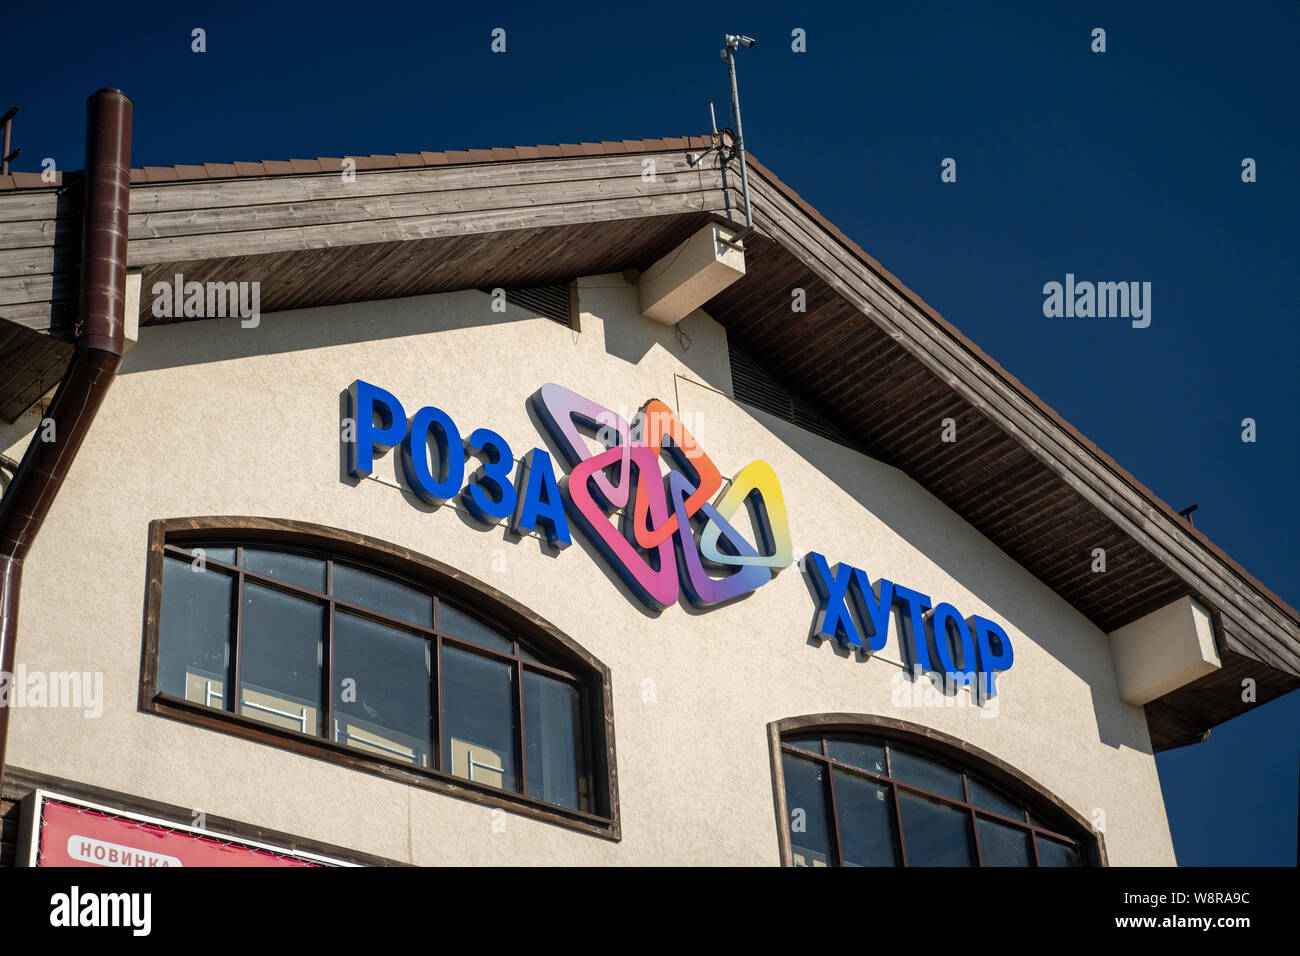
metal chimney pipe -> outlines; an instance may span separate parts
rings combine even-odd
[[[43,428],[33,437],[13,479],[0,501],[0,674],[13,675],[22,567],[34,540],[95,417],[122,359],[123,344],[130,173],[132,103],[120,90],[103,88],[88,99],[84,185],[80,300],[74,354],[46,415],[54,424],[51,441],[42,441]],[[0,706],[0,782],[5,768],[10,706]]]

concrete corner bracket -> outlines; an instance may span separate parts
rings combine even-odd
[[[1215,645],[1212,619],[1208,610],[1188,595],[1110,633],[1110,638],[1121,698],[1128,703],[1141,706],[1220,668],[1221,664]]]
[[[704,227],[649,268],[639,277],[638,286],[640,309],[645,316],[665,325],[672,326],[746,274],[743,249],[733,243],[738,231],[716,223]]]

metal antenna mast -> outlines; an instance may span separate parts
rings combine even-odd
[[[740,45],[751,47],[755,46],[756,40],[748,36],[727,34],[725,38],[726,47],[721,51],[722,58],[728,63],[731,86],[732,110],[736,135],[735,151],[739,155],[741,167],[742,189],[745,207],[745,216],[746,232],[752,230],[753,225],[747,174],[747,166],[736,74],[734,55]]]
[[[0,119],[0,124],[3,124],[3,149],[0,153],[0,175],[9,175],[9,165],[21,152],[21,148],[10,151],[10,143],[12,122],[13,118],[19,111],[17,106],[12,106]]]

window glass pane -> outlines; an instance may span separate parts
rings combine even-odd
[[[523,660],[559,668],[565,670],[573,670],[563,662],[557,663],[549,657],[540,654],[521,641],[518,648],[519,655]]]
[[[524,692],[528,793],[535,798],[574,809],[585,809],[586,787],[583,778],[585,771],[580,763],[581,745],[580,696],[576,688],[553,678],[526,671],[524,677]]]
[[[897,866],[891,809],[892,802],[888,788],[849,774],[837,771],[834,778],[837,815],[840,829],[840,838],[846,866]]]
[[[320,605],[245,581],[241,659],[241,714],[279,727],[317,735],[321,735],[322,638],[325,610]]]
[[[178,545],[182,548],[192,553],[196,553],[201,550],[205,558],[233,565],[236,564],[236,549],[230,546],[212,545],[201,543]]]
[[[457,776],[509,790],[516,789],[516,718],[514,666],[444,645],[442,684],[444,715],[443,741],[446,770]]]
[[[782,742],[804,751],[818,756],[822,755],[821,734],[802,734],[783,737]]]
[[[467,639],[483,646],[513,654],[513,640],[502,635],[498,632],[445,602],[440,602],[438,612],[438,629],[444,633]]]
[[[900,790],[898,795],[901,815],[903,836],[908,866],[973,866],[973,855],[968,830],[967,812],[946,806],[927,799],[910,795]]]
[[[218,708],[228,707],[224,697],[229,668],[229,640],[234,578],[214,569],[195,571],[190,561],[165,556],[164,560],[157,682],[157,691]]]
[[[884,749],[881,744],[845,737],[828,737],[826,743],[828,755],[832,758],[883,776],[887,774]]]
[[[1000,793],[980,783],[976,778],[968,776],[968,781],[972,803],[978,807],[1020,820],[1024,820],[1024,809],[1020,804],[1004,796]]]
[[[808,867],[834,865],[828,818],[825,774],[828,770],[820,764],[783,754],[782,761],[788,816],[787,821],[795,866]]]
[[[433,597],[397,581],[345,565],[336,563],[333,572],[333,595],[339,599],[367,607],[392,617],[407,621],[428,628],[433,626]]]
[[[325,592],[325,562],[321,559],[278,551],[244,548],[244,565],[245,570],[261,574],[321,593]]]
[[[949,769],[926,758],[891,748],[891,763],[894,778],[959,801],[965,801],[960,774]]]
[[[430,767],[431,718],[430,641],[340,611],[336,613],[334,672],[335,740],[366,752],[424,767]]]
[[[1076,867],[1081,866],[1081,859],[1076,847],[1041,836],[1036,836],[1040,866],[1046,867]]]
[[[1029,867],[1032,859],[1028,831],[977,816],[982,865],[988,867]]]

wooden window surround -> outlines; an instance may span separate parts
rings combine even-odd
[[[161,519],[150,522],[139,709],[419,787],[615,841],[621,839],[614,744],[611,678],[607,667],[555,627],[503,593],[429,557],[365,535],[303,522],[261,517],[215,516]],[[452,758],[434,759],[432,769],[366,751],[318,735],[280,727],[157,690],[164,557],[187,557],[185,550],[206,546],[237,545],[287,549],[329,560],[335,559],[412,585],[467,610],[515,640],[514,654],[496,654],[511,663],[518,680],[516,698],[520,698],[525,669],[565,678],[581,688],[579,709],[590,810],[569,808],[537,799],[524,792],[500,789],[443,771]],[[236,607],[241,609],[244,578],[291,593],[308,594],[291,584],[260,577],[235,565],[209,559],[210,563],[236,579]],[[331,638],[335,603],[349,613],[395,624],[378,613],[322,593],[313,595],[327,610]],[[419,631],[436,647],[435,678],[440,685],[442,647],[466,644],[461,638],[401,623],[406,630]],[[522,765],[526,767],[526,734],[521,703],[515,741]],[[239,658],[239,621],[232,627],[232,662]],[[330,675],[331,639],[324,640],[323,675]],[[333,692],[323,694],[323,710],[332,716]],[[528,656],[529,647],[548,657],[551,667]],[[433,737],[435,753],[441,749],[442,726]]]
[[[897,862],[906,865],[906,832],[901,832],[900,791],[965,813],[975,865],[984,865],[976,819],[1021,829],[1034,837],[1026,841],[1033,855],[1029,865],[1040,865],[1038,837],[1075,845],[1082,866],[1107,866],[1104,839],[1083,816],[1009,764],[957,738],[917,724],[882,716],[836,713],[789,718],[768,724],[780,861],[783,866],[796,865],[783,769],[783,756],[808,761],[827,768],[829,792],[827,819],[830,833],[831,865],[840,865],[844,856],[834,785],[835,773],[849,774],[887,791]],[[894,750],[927,759],[960,776],[964,798],[956,799],[898,778],[892,766]],[[835,760],[824,742],[819,756],[806,741],[817,736],[883,744],[887,754],[885,767],[880,773]],[[1020,818],[998,814],[973,801],[971,793],[972,781],[992,786],[1026,808]],[[802,738],[806,743],[794,747],[791,738]]]

